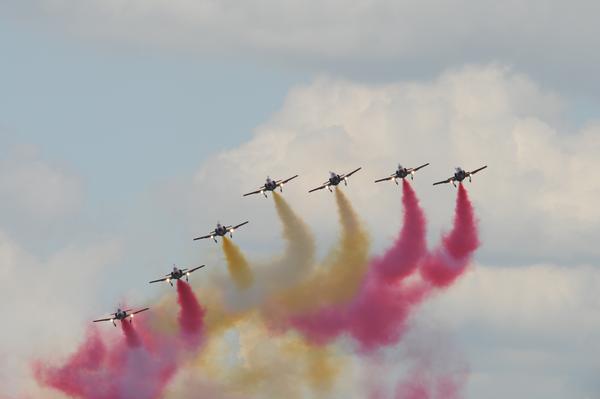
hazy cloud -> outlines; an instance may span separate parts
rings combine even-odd
[[[600,56],[590,50],[598,47],[600,35],[596,17],[600,11],[600,5],[595,1],[557,2],[532,1],[526,5],[518,1],[503,2],[459,0],[444,2],[427,1],[417,3],[409,1],[371,0],[349,3],[340,0],[284,2],[257,0],[243,2],[200,0],[98,0],[83,2],[71,0],[30,0],[2,6],[6,15],[40,22],[49,22],[58,30],[71,32],[81,37],[89,37],[113,42],[172,49],[201,54],[245,55],[261,60],[266,59],[295,68],[301,65],[378,80],[383,76],[413,76],[436,73],[450,65],[461,65],[467,62],[500,62],[514,65],[569,91],[574,85],[592,95],[600,83],[595,73],[600,63]]]
[[[508,397],[553,398],[577,397],[582,398],[597,398],[600,392],[596,377],[600,371],[600,362],[595,355],[600,349],[596,336],[600,328],[600,302],[596,293],[600,280],[600,271],[597,267],[583,266],[563,267],[542,264],[526,267],[489,267],[478,265],[453,287],[428,303],[419,315],[421,322],[433,330],[440,327],[431,324],[437,322],[447,330],[454,332],[470,363],[469,397],[504,398]]]
[[[117,260],[120,249],[116,242],[106,242],[78,247],[69,246],[44,257],[32,255],[26,251],[6,233],[0,231],[0,274],[6,278],[7,284],[3,288],[3,298],[9,299],[0,301],[0,311],[4,316],[3,333],[4,341],[11,345],[3,345],[0,354],[2,361],[0,365],[0,381],[7,380],[2,385],[2,393],[14,393],[27,391],[34,386],[30,375],[29,364],[33,358],[47,358],[52,354],[70,352],[79,341],[92,309],[99,311],[99,307],[91,305],[96,303],[99,285],[95,283],[103,274],[105,269]]]

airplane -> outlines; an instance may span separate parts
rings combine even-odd
[[[452,183],[456,187],[455,181],[462,182],[465,178],[469,177],[469,182],[471,182],[471,176],[476,173],[488,167],[486,165],[484,166],[469,172],[464,170],[460,167],[456,167],[455,170],[454,176],[451,177],[445,180],[434,183],[432,184],[435,185],[448,183]]]
[[[331,186],[336,186],[342,182],[342,180],[347,187],[347,178],[349,177],[358,171],[362,169],[362,166],[348,173],[340,175],[334,172],[330,172],[330,176],[328,180],[320,186],[309,191],[309,193],[326,188],[332,193]]]
[[[129,318],[130,323],[131,323],[135,314],[143,312],[149,310],[149,308],[144,308],[139,310],[133,311],[130,309],[121,310],[123,309],[118,308],[116,312],[110,315],[110,317],[101,319],[93,320],[93,322],[111,321],[116,328],[115,320],[125,321]]]
[[[206,235],[195,238],[192,240],[197,240],[209,238],[213,238],[213,240],[217,243],[216,236],[224,236],[229,233],[231,237],[234,231],[240,227],[250,222],[246,221],[242,223],[235,226],[225,226],[218,223],[215,229],[210,233]]]
[[[183,268],[185,269],[180,269],[175,265],[173,265],[173,270],[163,278],[151,281],[148,283],[153,283],[167,281],[172,287],[173,285],[172,280],[178,280],[185,276],[186,281],[189,281],[188,278],[191,273],[205,266],[205,265],[198,266],[188,270],[189,269]]]
[[[398,185],[398,179],[403,179],[410,175],[411,180],[413,180],[414,173],[425,166],[430,165],[427,163],[422,165],[415,168],[406,168],[399,164],[397,170],[392,175],[388,177],[375,180],[375,183],[385,181],[393,180]]]
[[[278,188],[280,189],[280,192],[282,192],[283,185],[295,178],[299,176],[297,175],[284,180],[273,180],[269,177],[267,177],[265,184],[257,190],[249,193],[243,194],[244,197],[250,195],[261,193],[267,198],[267,195],[265,191],[273,191]]]

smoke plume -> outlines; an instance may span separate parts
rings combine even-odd
[[[204,310],[199,303],[194,293],[189,284],[181,280],[177,280],[178,302],[180,306],[180,312],[178,318],[181,335],[186,343],[193,347],[197,347],[202,339],[203,328]]]
[[[235,244],[227,237],[223,237],[222,244],[223,249],[226,259],[229,273],[238,288],[243,289],[250,287],[254,280],[254,277],[248,262],[239,247]]]
[[[440,246],[430,254],[420,268],[421,276],[427,281],[437,287],[445,287],[451,284],[462,274],[469,263],[473,254],[479,245],[478,231],[473,208],[467,192],[462,183],[458,187],[453,229],[447,234],[442,237],[442,242]]]

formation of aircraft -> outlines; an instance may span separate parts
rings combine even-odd
[[[213,231],[206,235],[194,238],[193,240],[199,240],[208,238],[212,238],[216,242],[218,242],[216,238],[218,236],[224,237],[226,234],[230,234],[230,237],[233,237],[233,232],[240,227],[245,225],[249,223],[249,220],[234,226],[228,225],[230,226],[223,225],[218,222],[216,227]]]
[[[130,309],[122,309],[118,308],[116,312],[107,317],[99,319],[93,320],[93,322],[99,322],[110,321],[116,326],[115,320],[132,322],[134,315],[149,310],[149,307],[136,310]],[[309,190],[309,193],[326,188],[331,192],[333,187],[337,187],[342,182],[347,185],[348,178],[363,168],[360,167],[348,173],[344,174],[339,174],[331,172],[328,180],[320,186]],[[189,269],[186,268],[180,269],[174,264],[172,271],[163,277],[149,282],[150,283],[167,282],[173,287],[173,280],[178,280],[185,277],[186,281],[191,273],[205,266],[203,265]],[[232,237],[235,230],[249,223],[249,220],[234,226],[218,223],[215,229],[206,235],[194,238],[194,240],[198,240],[210,238],[217,242],[216,236],[222,237],[228,234]],[[426,163],[414,168],[406,168],[399,165],[395,172],[387,177],[375,180],[375,183],[386,181],[394,181],[397,185],[399,179],[404,179],[409,176],[412,181],[414,173],[430,164]],[[471,181],[473,175],[486,168],[487,164],[481,167],[472,171],[467,171],[459,167],[456,168],[453,176],[445,180],[433,183],[435,185],[451,183],[456,187],[455,181],[460,183],[467,178]],[[273,180],[267,177],[265,184],[257,190],[242,195],[247,196],[260,193],[267,197],[266,191],[275,191],[278,187],[282,193],[282,186],[299,176],[295,175],[287,179],[277,180]]]
[[[320,186],[316,188],[309,190],[309,193],[326,188],[331,192],[331,187],[339,185],[343,181],[347,187],[347,179],[351,176],[358,171],[362,169],[362,167],[360,167],[346,174],[341,175],[334,172],[330,172],[330,176],[328,180]]]
[[[132,309],[127,309],[123,310],[118,308],[116,312],[111,314],[110,317],[93,320],[93,322],[101,322],[108,321],[112,322],[116,328],[115,320],[124,321],[129,319],[130,323],[132,322],[134,315],[146,311],[150,309],[148,307],[137,310],[133,311]]]
[[[250,192],[242,195],[247,196],[261,193],[267,198],[266,191],[273,191],[279,188],[281,193],[283,190],[283,185],[287,183],[297,177],[299,176],[295,175],[285,180],[273,180],[268,176],[264,185],[255,191]]]
[[[452,183],[456,187],[455,181],[461,182],[468,177],[470,183],[472,180],[472,175],[488,167],[486,165],[472,171],[466,171],[460,167],[455,168],[455,172],[453,176],[445,180],[434,183],[432,185],[437,185],[441,184]]]
[[[375,180],[375,183],[393,180],[398,185],[398,179],[403,179],[408,176],[413,180],[414,173],[419,170],[429,165],[429,162],[415,168],[406,168],[399,164],[398,167],[394,173],[388,177]]]
[[[185,277],[186,281],[189,281],[188,276],[193,272],[205,266],[205,265],[198,266],[191,269],[180,269],[174,264],[172,271],[164,277],[160,279],[154,280],[149,282],[150,284],[160,282],[168,282],[173,287],[173,280],[178,280]]]

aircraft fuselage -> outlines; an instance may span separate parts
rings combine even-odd
[[[182,270],[180,269],[176,269],[171,272],[171,279],[178,279],[182,278],[184,274]]]
[[[400,168],[396,170],[395,174],[395,178],[404,178],[411,174],[411,172],[409,172],[407,168]]]
[[[214,234],[220,236],[224,236],[228,233],[228,229],[224,226],[220,225],[216,225],[218,226],[215,229]]]
[[[264,190],[270,191],[274,191],[277,187],[277,185],[276,181],[271,180],[267,180],[264,186]]]
[[[331,186],[335,186],[339,185],[342,181],[346,181],[338,174],[332,174],[329,179],[329,182]]]
[[[114,319],[119,320],[124,320],[128,315],[127,311],[122,310],[118,309],[116,313],[114,313]]]
[[[470,177],[470,174],[463,170],[458,170],[460,171],[455,172],[454,176],[454,180],[460,182],[462,182],[465,178]]]

